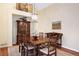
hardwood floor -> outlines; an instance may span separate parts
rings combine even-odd
[[[70,49],[64,48],[62,46],[61,50],[72,54],[76,56],[79,56],[79,52],[74,51],[72,50],[68,50]]]
[[[0,48],[0,56],[8,56],[8,48],[6,47],[2,48]]]
[[[21,56],[21,53],[19,53],[19,48],[18,50],[19,46],[17,45],[13,46],[6,48],[8,47],[2,48],[0,48],[0,56]],[[57,49],[57,56],[79,56],[79,53],[72,51],[71,53],[70,50],[63,48],[59,49]]]

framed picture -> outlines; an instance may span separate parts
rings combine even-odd
[[[56,22],[52,22],[52,29],[57,29],[55,30],[60,29],[61,29],[61,21],[54,21]]]
[[[32,14],[32,4],[24,3],[16,3],[16,9],[19,10],[27,12],[31,12]]]

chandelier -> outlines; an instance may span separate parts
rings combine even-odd
[[[36,10],[35,5],[33,2],[33,9],[32,16],[32,20],[37,20],[38,18],[37,14],[35,12],[35,8]]]

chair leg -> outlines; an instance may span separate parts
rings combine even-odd
[[[20,51],[20,45],[19,47],[19,53]]]
[[[34,48],[34,52],[33,50],[34,54],[34,56],[36,56],[36,52]]]
[[[57,56],[57,53],[55,53],[55,56]]]
[[[55,56],[57,56],[57,48],[55,51]]]
[[[23,46],[22,47],[21,52],[21,56],[25,56],[25,50]]]
[[[24,52],[25,51],[21,50],[21,56],[24,56]]]
[[[27,53],[27,57],[28,55],[28,49],[26,53]]]

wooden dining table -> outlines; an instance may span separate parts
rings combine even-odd
[[[38,56],[38,50],[40,45],[48,42],[48,40],[46,39],[39,39],[37,40],[31,40],[30,43],[35,46],[35,51],[36,51],[35,55]]]
[[[30,43],[34,45],[38,45],[48,42],[48,40],[42,39],[43,40],[39,39],[37,40],[31,40]]]

